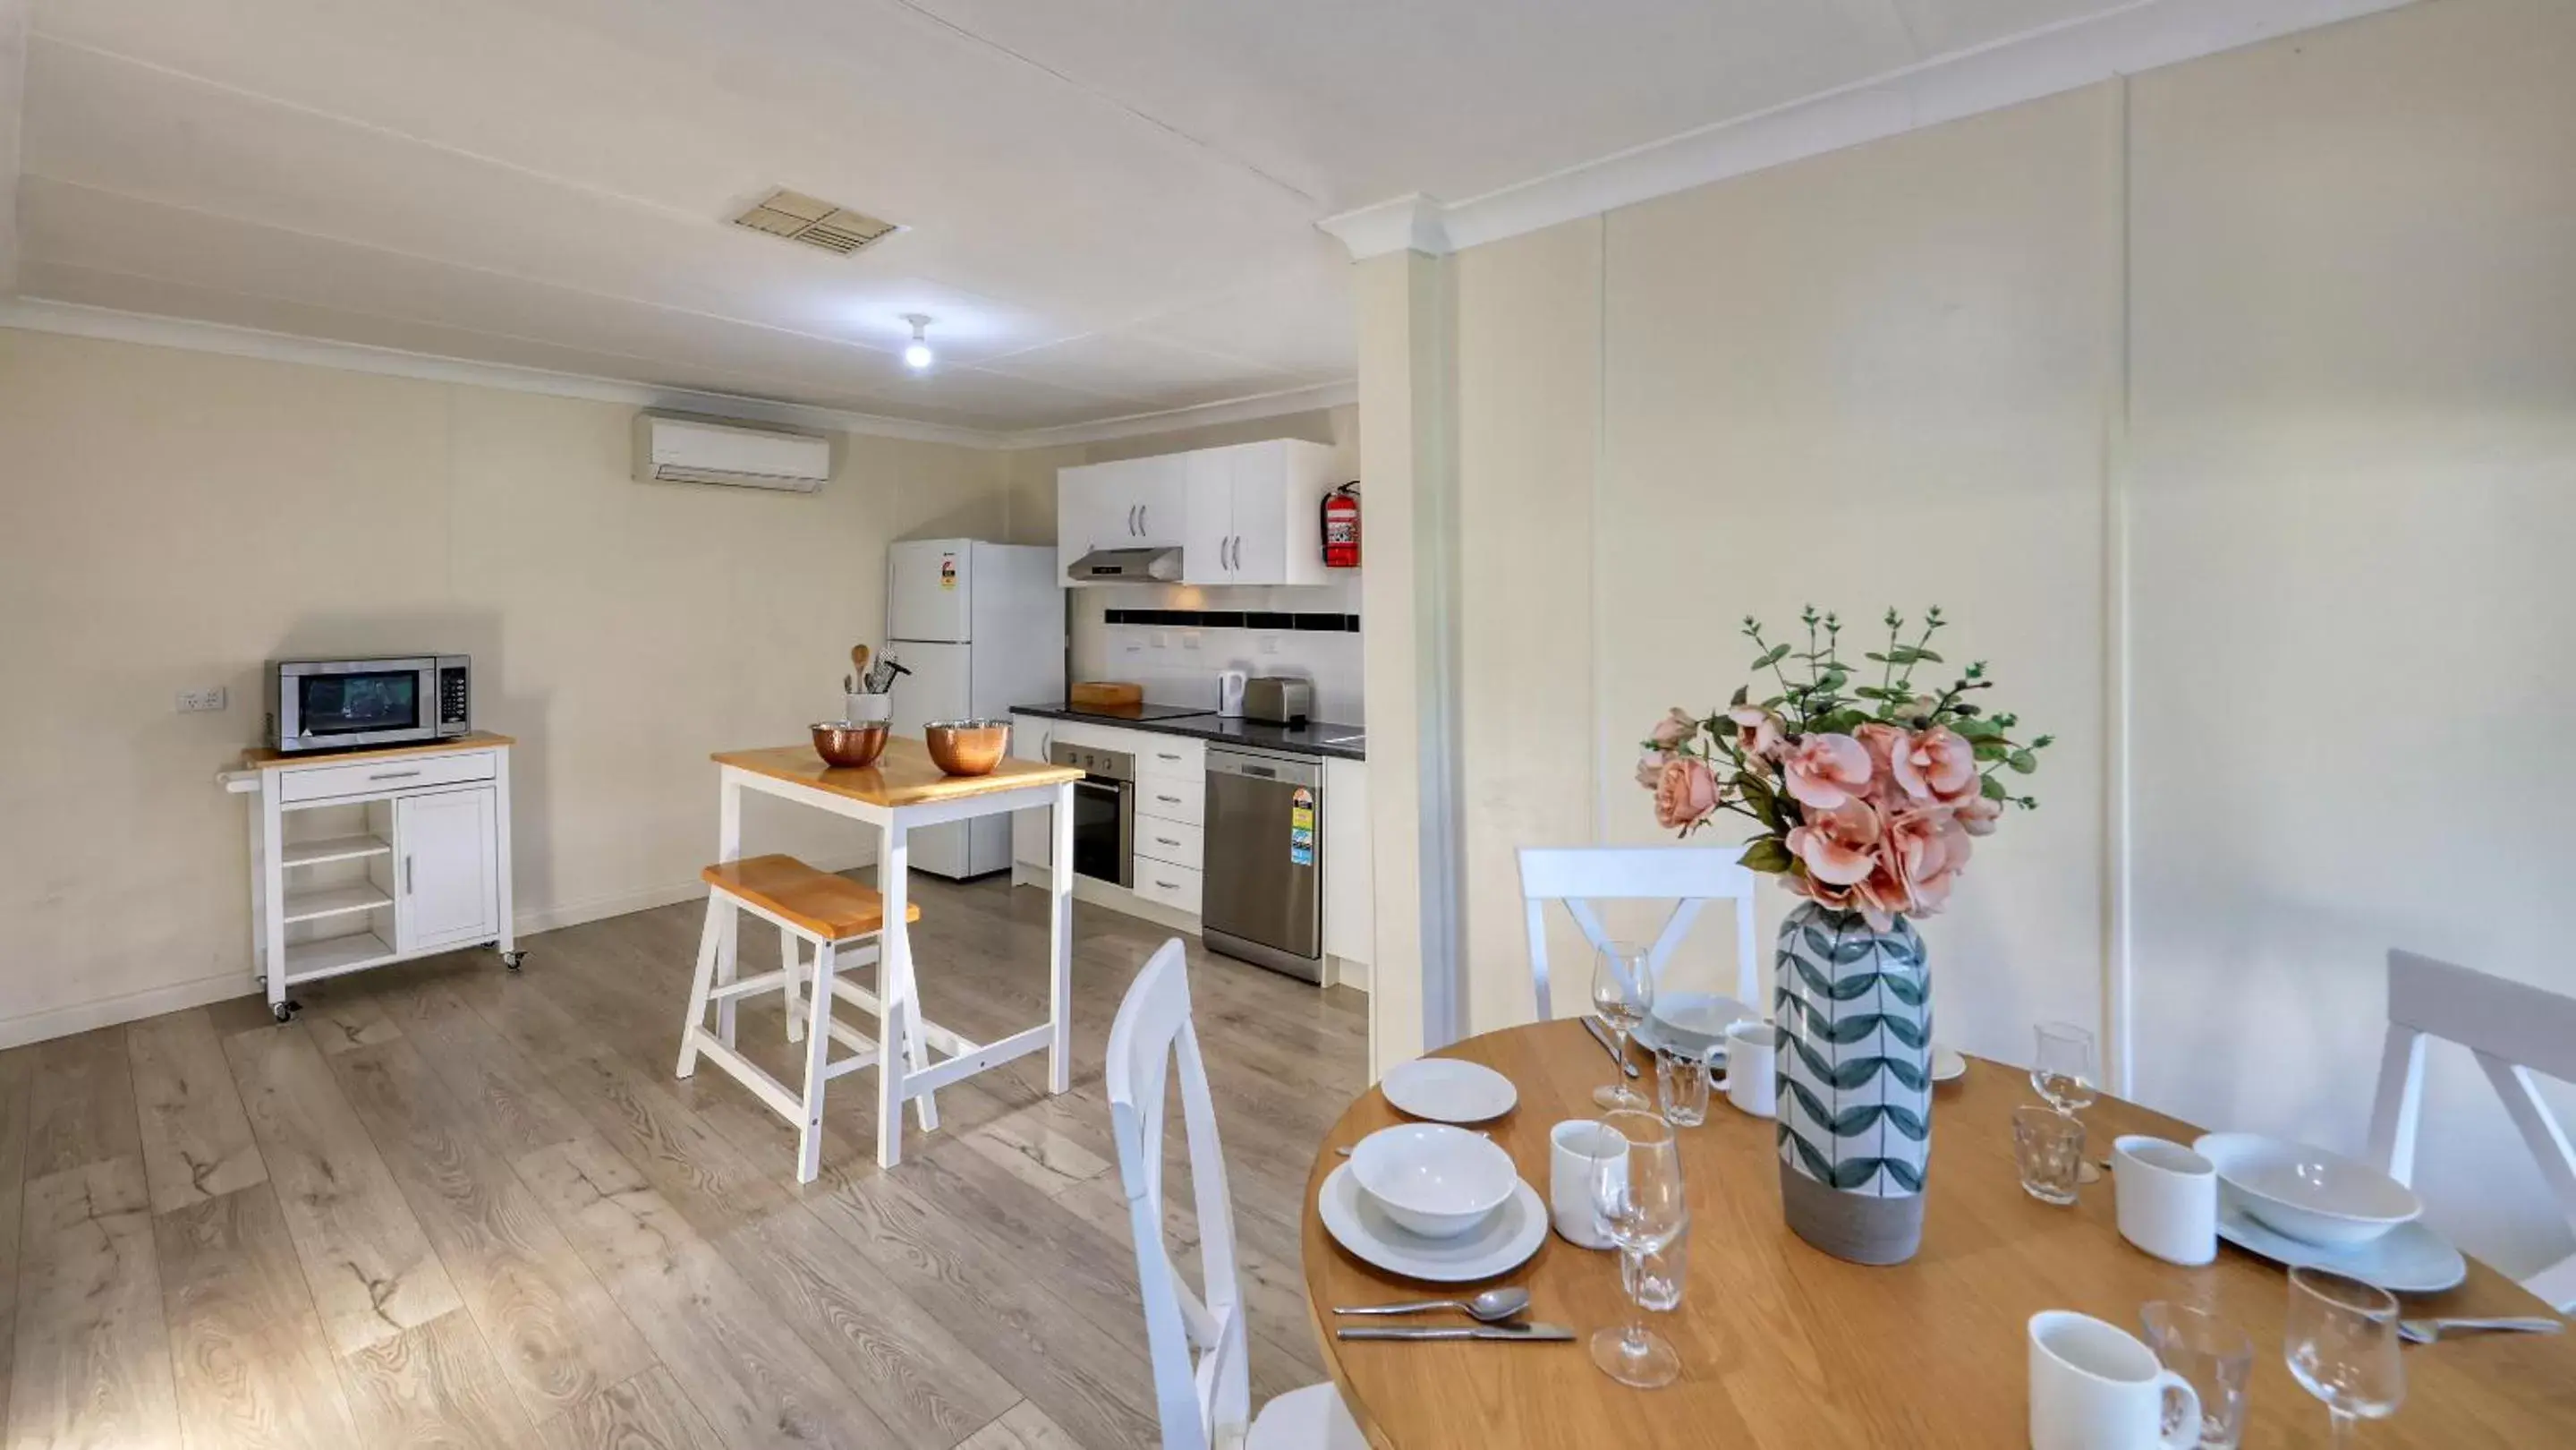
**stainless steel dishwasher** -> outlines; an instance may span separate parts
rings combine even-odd
[[[1202,934],[1209,948],[1311,982],[1322,982],[1322,763],[1314,757],[1213,744],[1205,753],[1206,784]]]

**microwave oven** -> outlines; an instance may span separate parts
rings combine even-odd
[[[272,661],[267,672],[268,743],[284,755],[435,742],[471,732],[471,693],[468,657],[423,655],[356,659],[309,659]]]

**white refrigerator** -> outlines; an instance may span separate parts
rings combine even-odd
[[[963,539],[898,542],[890,547],[885,651],[911,671],[892,686],[890,709],[893,734],[918,737],[928,722],[970,718],[1007,718],[1014,704],[1061,703],[1065,695],[1065,597],[1053,546],[1015,546]],[[957,880],[1009,869],[1012,863],[1010,817],[1004,813],[909,832],[911,866]]]

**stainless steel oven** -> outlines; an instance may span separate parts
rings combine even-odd
[[[427,655],[346,659],[308,659],[273,661],[267,670],[268,743],[284,754],[430,742],[471,732],[471,689],[468,657]]]
[[[1135,773],[1133,756],[1128,753],[1055,741],[1049,748],[1050,764],[1082,769],[1086,776],[1074,785],[1073,864],[1076,873],[1131,889],[1134,885]]]

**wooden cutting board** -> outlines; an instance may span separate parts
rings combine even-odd
[[[1077,682],[1070,687],[1067,698],[1069,706],[1088,709],[1133,707],[1142,703],[1142,688],[1138,684],[1119,682]]]

